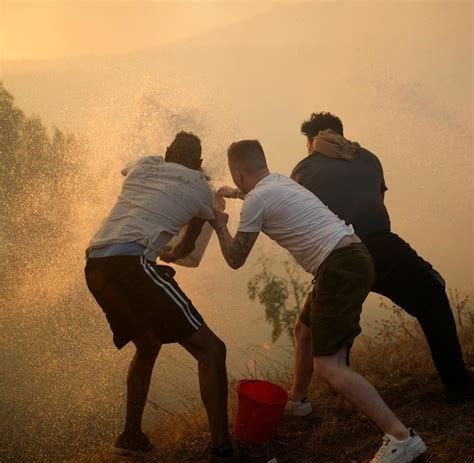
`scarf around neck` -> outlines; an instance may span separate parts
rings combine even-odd
[[[360,145],[356,142],[348,140],[330,129],[326,129],[328,130],[320,131],[314,139],[314,146],[311,154],[319,153],[320,154],[335,159],[340,159],[348,161],[352,161],[356,155]]]

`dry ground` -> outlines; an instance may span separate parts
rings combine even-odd
[[[378,336],[370,339],[361,336],[353,350],[352,366],[371,380],[387,402],[406,424],[414,427],[424,439],[429,449],[419,462],[432,463],[474,463],[474,402],[457,407],[444,404],[442,387],[434,371],[423,337],[412,321],[393,308],[393,316],[391,322],[379,324]],[[309,395],[315,409],[313,414],[304,418],[283,417],[276,438],[269,443],[248,448],[254,455],[277,456],[279,462],[324,463],[360,463],[369,461],[381,443],[381,433],[375,426],[346,403],[337,397],[324,385],[313,382]],[[168,463],[207,462],[209,435],[204,412],[199,405],[194,410],[180,416],[162,420],[151,436],[157,448],[156,456],[150,461]],[[470,300],[454,295],[459,331],[467,363],[474,365],[474,313]],[[114,457],[106,450],[96,454],[77,457],[74,462],[100,462],[115,463],[130,462],[130,459]],[[291,374],[289,370],[282,369],[266,373],[270,380],[288,387]],[[235,393],[231,393],[230,410],[235,410]]]

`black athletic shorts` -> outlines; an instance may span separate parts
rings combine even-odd
[[[85,277],[89,289],[105,314],[113,333],[113,342],[119,350],[130,341],[138,338],[152,328],[162,343],[183,342],[201,327],[204,322],[201,316],[190,300],[180,288],[174,278],[175,270],[169,266],[159,265],[152,261],[147,260],[144,256],[110,256],[112,257],[88,258],[85,270]]]

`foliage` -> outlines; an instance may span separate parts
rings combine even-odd
[[[251,300],[258,298],[259,302],[265,307],[265,313],[266,321],[272,325],[272,341],[276,342],[284,331],[293,341],[293,327],[297,316],[301,308],[310,286],[305,279],[305,275],[300,269],[294,260],[286,260],[282,262],[284,272],[284,276],[277,275],[273,272],[274,264],[270,259],[261,258],[259,262],[262,270],[250,279],[247,286],[248,295]]]
[[[268,258],[260,258],[259,263],[262,269],[248,281],[247,288],[248,295],[251,300],[257,299],[265,309],[265,319],[272,327],[272,341],[276,342],[284,332],[293,342],[293,327],[298,315],[302,308],[310,286],[305,279],[305,273],[294,260],[285,260],[281,263],[283,268],[283,276],[275,273],[275,261]],[[374,322],[375,338],[396,340],[409,339],[414,339],[420,335],[420,328],[416,318],[409,315],[402,309],[387,299],[380,297],[379,307],[390,314]],[[470,296],[455,289],[448,292],[454,316],[459,330],[464,332],[466,326],[472,326],[474,322],[474,316]]]
[[[15,275],[20,274],[24,277],[34,266],[39,267],[47,249],[53,250],[66,243],[68,238],[67,231],[70,226],[72,215],[71,198],[79,196],[84,193],[79,187],[80,166],[85,149],[84,143],[71,134],[55,128],[49,131],[38,116],[26,116],[23,111],[16,106],[13,97],[0,82],[0,235],[1,239],[0,256],[2,263],[0,270],[0,285],[4,287],[10,284]]]

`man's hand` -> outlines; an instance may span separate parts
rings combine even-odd
[[[220,196],[224,198],[237,199],[244,199],[244,193],[242,193],[239,189],[229,186],[222,186],[216,191],[217,196]]]
[[[228,214],[218,209],[214,208],[213,210],[214,212],[215,218],[211,220],[209,220],[209,222],[213,228],[217,231],[222,229],[226,227],[228,222],[229,216]]]

